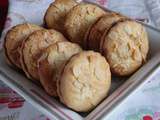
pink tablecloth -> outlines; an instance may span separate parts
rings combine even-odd
[[[110,120],[160,120],[160,103],[159,105],[160,97],[160,86],[159,73],[154,78],[147,83],[138,91],[120,106],[117,110],[113,111],[114,114],[110,116]],[[133,18],[138,19],[153,25],[154,26],[160,26],[160,1],[158,0],[121,0],[120,1],[116,0],[90,0],[90,2],[95,2],[112,10],[120,12]],[[0,83],[0,120],[11,120],[9,119],[16,120],[50,120],[45,116],[12,90],[2,83]],[[8,30],[8,29],[17,24],[25,22],[29,22],[38,24],[42,24],[42,20],[43,18],[44,12],[48,6],[53,0],[10,0],[8,16],[7,19],[0,42],[3,43],[3,39],[5,34]],[[3,46],[0,44],[0,48]]]

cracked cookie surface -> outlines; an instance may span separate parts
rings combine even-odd
[[[131,20],[125,20],[127,21],[123,21],[119,22],[113,26],[107,34],[103,36],[103,40],[104,42],[102,51],[104,55],[109,63],[111,68],[111,71],[117,75],[124,76],[129,75],[136,71],[146,60],[147,55],[149,48],[149,44],[148,37],[147,33],[145,29],[141,24]]]
[[[40,81],[48,94],[52,96],[57,96],[57,89],[56,84],[57,86],[57,80],[58,80],[60,76],[61,70],[63,67],[63,66],[68,59],[75,54],[76,54],[82,51],[81,47],[78,45],[70,42],[64,41],[60,41],[62,42],[58,42],[52,45],[51,45],[43,51],[41,56],[38,61],[38,69],[40,77]]]
[[[22,50],[21,59],[22,67],[28,78],[36,80],[39,80],[37,61],[40,56],[42,51],[50,45],[56,43],[58,41],[64,41],[66,40],[62,34],[57,31],[53,30],[40,30],[36,31],[29,36],[22,44],[21,52]]]
[[[99,54],[99,53],[91,51],[85,51],[75,55],[69,60],[64,68],[59,81],[57,85],[58,89],[58,94],[60,98],[60,100],[70,108],[71,108],[76,111],[83,112],[84,112],[88,111],[92,109],[102,100],[106,97],[110,87],[111,81],[111,75],[109,66],[107,62],[104,57]]]

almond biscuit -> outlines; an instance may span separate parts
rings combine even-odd
[[[91,29],[90,30],[90,34],[89,32],[87,44],[88,48],[93,50],[98,51],[100,50],[100,44],[101,38],[106,30],[110,28],[112,24],[113,24],[122,19],[126,19],[127,18],[116,13],[112,12],[113,13],[107,14],[103,16],[97,21],[96,21],[95,25],[94,23]]]
[[[28,78],[32,79],[39,80],[38,70],[37,61],[40,56],[42,51],[50,45],[56,43],[58,41],[62,41],[66,40],[62,34],[52,29],[53,30],[40,30],[36,31],[29,36],[22,44],[21,53],[21,59],[22,67]]]
[[[102,53],[106,58],[109,63],[111,70],[114,74],[121,76],[127,76],[133,73],[134,72],[146,61],[147,55],[149,48],[149,44],[148,37],[147,33],[145,29],[141,24],[136,22],[132,20],[123,20],[125,21],[120,21],[112,26],[110,30],[106,32],[103,36],[103,42]]]
[[[111,83],[111,75],[109,66],[107,62],[103,56],[99,53],[91,51],[85,51],[77,54],[70,58],[63,70],[60,78],[58,82],[57,83],[57,91],[61,101],[62,102],[70,108],[76,111],[81,112],[85,112],[89,111],[94,108],[98,104],[107,96]]]
[[[77,53],[82,51],[82,50],[78,44],[77,46],[77,44],[65,41],[59,41],[61,42],[56,42],[56,43],[51,45],[43,51],[42,50],[42,54],[38,61],[38,68],[40,79],[40,81],[42,85],[48,94],[52,96],[57,96],[57,90],[56,83],[59,78],[61,71],[62,68],[65,63],[72,55],[77,54]]]
[[[55,0],[55,2],[51,3],[45,14],[44,19],[45,24],[47,27],[48,28],[53,28],[59,31],[64,33],[64,23],[66,15],[72,7],[73,8],[76,4],[77,6],[77,2],[74,0]]]
[[[18,68],[21,69],[20,59],[20,55],[19,51],[22,43],[23,41],[24,40],[33,32],[44,28],[41,27],[33,24],[27,23],[23,23],[25,24],[20,24],[13,27],[7,32],[4,43],[4,47],[5,53],[7,60],[9,63],[9,64]]]
[[[92,4],[80,3],[82,4],[80,4],[76,6],[72,9],[69,12],[66,17],[65,26],[66,34],[70,41],[77,43],[82,46],[83,46],[83,42],[84,40],[85,34],[90,25],[94,23],[97,19],[106,13],[106,12],[97,6]]]

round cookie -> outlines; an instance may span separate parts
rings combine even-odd
[[[75,55],[68,61],[61,74],[61,77],[57,83],[57,91],[61,101],[62,102],[70,108],[76,111],[81,112],[85,112],[89,111],[95,107],[98,104],[106,97],[110,87],[111,83],[111,75],[109,66],[107,62],[104,57],[100,55],[101,54],[96,52],[90,51],[85,51]]]
[[[63,68],[64,63],[72,56],[82,51],[82,50],[79,45],[69,42],[65,41],[61,41],[51,45],[42,52],[42,56],[39,58],[38,63],[38,68],[40,79],[40,81],[42,85],[48,94],[52,96],[57,96],[57,90],[56,83],[60,75],[61,68]]]
[[[45,25],[49,28],[53,28],[64,33],[64,23],[66,14],[68,13],[70,9],[77,5],[77,2],[74,0],[56,0],[55,2],[51,3],[45,14],[44,19]]]
[[[20,59],[20,55],[19,51],[22,43],[23,41],[24,40],[33,32],[44,28],[41,27],[33,24],[27,23],[23,23],[25,24],[20,24],[13,27],[8,31],[5,37],[4,46],[5,53],[7,60],[9,63],[9,64],[14,66],[20,69],[21,69]]]
[[[79,44],[83,46],[83,42],[84,40],[85,34],[90,25],[94,23],[97,19],[106,13],[106,12],[97,6],[92,4],[80,3],[82,4],[80,4],[76,6],[72,9],[71,9],[66,17],[65,26],[66,33],[68,37],[70,40],[71,41]]]
[[[143,63],[146,59],[149,48],[149,44],[147,32],[146,32],[144,27],[141,24],[131,20],[123,20],[125,21],[120,21],[113,25],[111,29],[104,34],[102,40],[103,38],[103,43],[102,52],[103,54],[106,58],[109,63],[111,70],[111,71],[117,75],[122,76],[126,76],[131,74],[137,70]]]
[[[97,21],[94,23],[90,29],[87,39],[87,47],[90,49],[97,51],[99,51],[100,47],[100,42],[101,38],[103,35],[105,31],[105,30],[109,30],[109,29],[112,25],[113,24],[120,20],[125,19],[127,18],[123,16],[122,16],[119,14],[112,12],[103,16]]]
[[[21,61],[22,67],[28,78],[32,79],[39,80],[37,61],[40,56],[42,51],[50,45],[56,43],[58,41],[62,41],[66,40],[62,34],[52,29],[53,30],[40,30],[36,31],[29,36],[22,44],[21,53]]]

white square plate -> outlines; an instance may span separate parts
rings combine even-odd
[[[135,90],[152,76],[153,76],[159,66],[160,62],[160,31],[148,25],[143,24],[146,28],[149,36],[150,46],[150,51],[147,63],[143,65],[140,69],[129,78],[112,78],[112,87],[110,91],[109,96],[104,99],[95,109],[90,112],[86,113],[78,113],[71,110],[64,105],[59,102],[59,100],[54,98],[47,95],[40,85],[38,85],[25,77],[23,73],[18,72],[7,65],[4,57],[3,50],[0,53],[0,80],[4,82],[21,95],[29,102],[47,115],[54,119],[70,119],[68,120],[77,119],[75,120],[84,119],[88,119],[92,120],[95,119],[99,119],[107,116],[109,112],[111,112],[121,101],[122,103],[124,99],[126,99],[128,95],[132,94]]]

